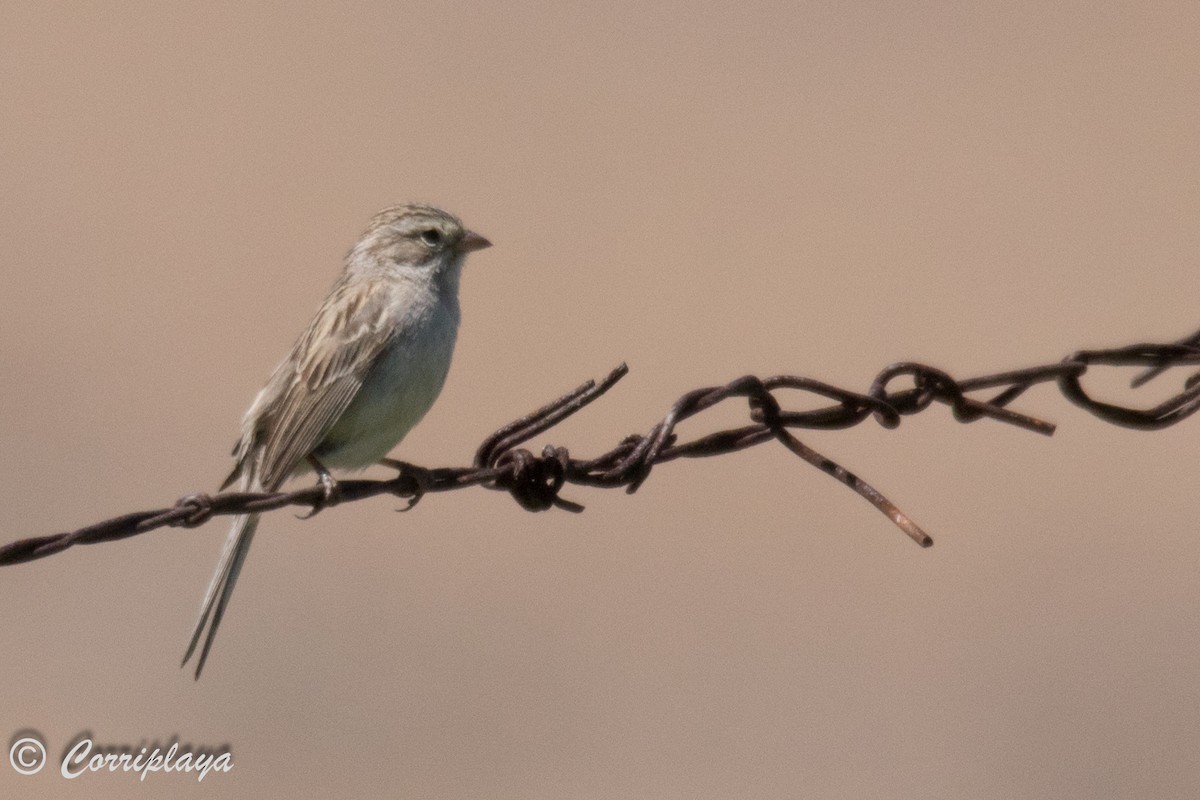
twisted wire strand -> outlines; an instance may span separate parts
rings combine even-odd
[[[338,504],[386,494],[407,499],[409,509],[426,494],[479,486],[509,493],[521,507],[532,512],[555,508],[578,513],[583,506],[560,495],[565,485],[638,490],[657,466],[679,459],[717,456],[774,441],[862,496],[922,547],[930,546],[933,540],[899,508],[857,475],[799,441],[791,429],[837,430],[852,427],[872,418],[885,429],[896,429],[903,417],[919,413],[936,403],[950,406],[954,419],[966,424],[985,418],[1050,436],[1056,425],[1007,407],[1035,385],[1054,384],[1066,399],[1107,423],[1136,430],[1157,430],[1174,425],[1200,410],[1200,372],[1188,376],[1181,391],[1151,407],[1124,406],[1094,398],[1081,382],[1092,367],[1144,367],[1131,383],[1134,390],[1172,368],[1200,365],[1199,331],[1173,343],[1143,343],[1111,349],[1075,351],[1061,362],[960,380],[939,369],[911,361],[886,366],[873,380],[865,394],[809,378],[784,374],[763,379],[748,374],[721,386],[704,387],[683,394],[647,433],[628,436],[607,452],[590,459],[574,459],[565,447],[547,445],[538,456],[522,446],[605,395],[629,370],[623,363],[598,382],[589,380],[572,391],[495,431],[480,444],[471,466],[428,469],[397,461],[385,462],[398,471],[394,478],[339,480]],[[77,545],[116,541],[164,527],[198,528],[215,516],[265,512],[289,506],[326,507],[326,494],[320,484],[288,492],[192,494],[168,507],[126,514],[72,531],[23,539],[0,546],[0,566],[38,560]],[[747,401],[750,424],[680,441],[675,427],[720,403],[737,397]],[[830,404],[803,410],[784,410],[776,394],[782,390],[804,393]],[[988,400],[967,395],[984,390],[1000,390]]]

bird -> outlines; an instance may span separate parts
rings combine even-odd
[[[405,204],[388,207],[376,214],[345,258],[344,268],[309,324],[245,413],[233,455],[236,463],[220,490],[236,485],[243,492],[273,492],[289,478],[313,469],[328,501],[336,497],[337,485],[328,469],[360,470],[382,460],[425,415],[441,391],[449,369],[460,323],[459,287],[466,254],[492,246],[488,239],[466,228],[456,216],[428,204]],[[186,665],[202,642],[194,671],[198,681],[258,526],[259,514],[249,513],[235,517],[201,606],[199,617],[181,665]]]

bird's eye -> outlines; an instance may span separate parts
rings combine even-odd
[[[437,246],[441,241],[441,233],[435,229],[426,229],[419,234],[424,243],[430,246]]]

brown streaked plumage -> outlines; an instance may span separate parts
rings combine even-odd
[[[464,228],[458,219],[435,207],[409,204],[391,207],[378,213],[347,256],[344,271],[285,360],[274,371],[244,417],[241,436],[234,449],[236,464],[221,488],[237,483],[242,491],[274,491],[290,476],[306,470],[312,458],[322,466],[354,469],[366,467],[384,457],[422,417],[439,394],[451,360],[459,320],[458,291],[460,271],[466,253],[490,246],[486,239]],[[182,663],[188,662],[203,637],[195,675],[200,675],[257,526],[258,514],[235,518]]]

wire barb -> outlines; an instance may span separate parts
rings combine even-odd
[[[810,378],[786,375],[765,378],[744,376],[721,386],[700,388],[684,394],[647,433],[627,436],[608,452],[587,460],[573,459],[566,448],[547,445],[539,457],[521,446],[599,399],[629,372],[623,363],[598,382],[591,381],[497,430],[481,443],[470,467],[428,469],[389,459],[382,463],[398,471],[392,479],[337,480],[335,493],[328,481],[290,492],[201,494],[186,495],[170,507],[123,515],[73,531],[18,540],[0,547],[0,566],[36,560],[81,544],[115,541],[164,527],[196,528],[216,516],[263,512],[294,505],[310,507],[313,513],[336,502],[346,503],[386,494],[408,500],[409,509],[426,494],[479,486],[509,493],[522,508],[536,512],[554,508],[578,513],[584,506],[560,496],[567,484],[636,491],[650,476],[652,468],[678,459],[716,456],[739,451],[773,440],[862,496],[919,545],[929,547],[933,540],[893,503],[860,477],[798,440],[791,429],[837,430],[856,426],[871,417],[885,429],[897,428],[903,417],[919,413],[936,402],[950,406],[954,418],[963,424],[988,419],[1049,436],[1056,430],[1053,424],[1007,407],[1035,385],[1054,384],[1069,401],[1109,424],[1140,430],[1158,430],[1175,424],[1200,410],[1200,373],[1188,377],[1181,392],[1149,408],[1123,406],[1093,398],[1083,386],[1082,379],[1091,367],[1144,367],[1132,383],[1135,389],[1171,368],[1200,365],[1200,331],[1173,343],[1135,345],[1104,350],[1079,350],[1060,362],[962,380],[928,365],[906,361],[888,366],[875,377],[866,393],[850,391]],[[677,425],[735,396],[747,400],[751,424],[679,441]],[[778,395],[784,391],[805,393],[830,404],[801,410],[784,410]],[[968,395],[986,390],[1000,390],[986,401]],[[892,388],[898,379],[912,384]]]

